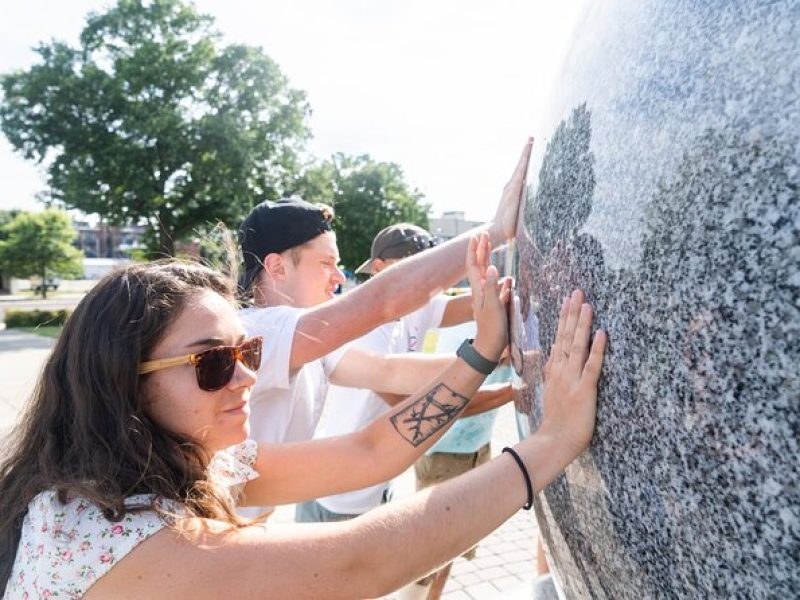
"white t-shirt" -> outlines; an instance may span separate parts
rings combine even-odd
[[[293,339],[297,324],[306,309],[284,306],[245,309],[239,312],[241,321],[249,336],[263,336],[262,357],[257,379],[251,393],[250,437],[258,442],[284,443],[308,440],[312,438],[321,413],[328,387],[328,379],[349,346],[345,345],[328,355],[307,363],[291,373],[289,368]]]
[[[329,384],[329,377],[350,345],[346,345],[323,357],[307,363],[291,373],[289,368],[293,339],[299,319],[307,309],[284,306],[252,308],[240,310],[239,316],[248,336],[263,336],[263,343],[261,364],[250,398],[250,437],[258,442],[271,443],[284,443],[311,440],[321,414]],[[250,518],[255,518],[272,509],[272,506],[240,508],[238,513]]]
[[[352,346],[377,353],[400,353],[420,351],[426,330],[440,326],[449,297],[439,294],[420,309],[396,321],[377,328],[353,342]],[[314,437],[321,438],[348,434],[362,429],[390,408],[378,395],[369,390],[331,385],[327,394],[325,415]],[[368,488],[317,499],[324,508],[340,514],[361,514],[380,505],[385,491],[392,483],[386,482]]]

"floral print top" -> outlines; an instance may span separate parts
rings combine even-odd
[[[126,514],[122,520],[115,522],[107,520],[99,508],[87,499],[77,497],[64,504],[59,501],[57,492],[50,490],[39,494],[29,503],[28,512],[23,521],[20,540],[12,572],[6,587],[5,600],[52,598],[79,599],[101,577],[140,543],[169,524],[165,517],[152,510]],[[235,493],[248,481],[259,476],[253,469],[258,445],[251,439],[241,444],[216,453],[209,467],[209,472],[219,483],[228,487]],[[149,504],[153,496],[140,495],[128,498],[126,503],[130,506]],[[163,501],[161,505],[167,512],[178,515],[182,511],[179,503]]]

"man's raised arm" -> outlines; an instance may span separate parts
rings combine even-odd
[[[325,355],[335,349],[385,323],[398,318],[422,306],[435,294],[457,283],[465,275],[465,259],[470,239],[484,230],[489,233],[493,247],[501,245],[515,235],[517,217],[533,140],[529,139],[525,146],[511,178],[505,187],[495,215],[491,222],[467,232],[445,243],[393,265],[348,293],[309,310],[301,317],[294,335],[290,368],[295,369],[310,361]]]

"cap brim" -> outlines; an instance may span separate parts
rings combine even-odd
[[[372,257],[359,266],[354,272],[356,274],[369,274],[369,275],[373,274],[372,267],[373,261]]]

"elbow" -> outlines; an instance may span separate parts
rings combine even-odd
[[[348,523],[351,541],[348,545],[352,550],[343,562],[341,569],[342,581],[348,583],[344,585],[351,590],[346,597],[371,598],[381,598],[391,594],[413,580],[412,576],[403,561],[391,560],[385,553],[386,544],[380,539],[387,534],[385,527],[362,515]]]
[[[362,473],[369,474],[361,482],[360,487],[366,487],[385,482],[399,475],[410,465],[402,463],[395,458],[396,453],[395,448],[386,443],[387,434],[380,419],[360,431],[350,435],[357,448],[356,453],[359,457],[358,464],[363,465]]]

